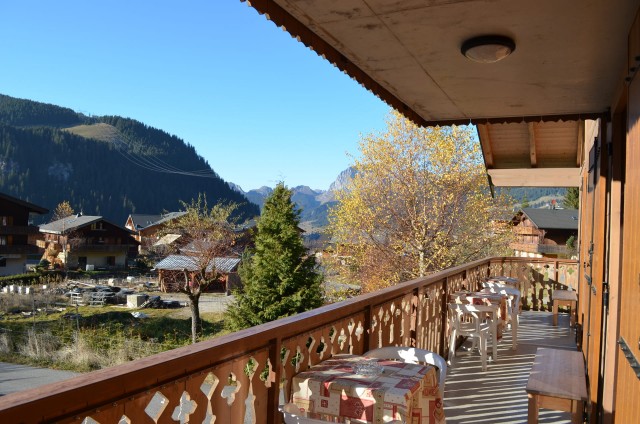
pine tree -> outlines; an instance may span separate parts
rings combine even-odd
[[[563,202],[563,207],[568,208],[579,209],[580,200],[579,199],[579,188],[575,187],[571,187],[567,189]]]
[[[521,204],[521,208],[529,208],[530,206],[530,205],[526,192],[523,195]]]
[[[280,183],[265,201],[263,211],[258,223],[254,249],[247,251],[239,271],[243,286],[234,292],[235,300],[229,307],[225,316],[225,326],[232,331],[250,327],[315,308],[321,306],[323,302],[321,287],[322,275],[318,272],[315,257],[307,254],[299,229],[300,212],[296,208],[291,200],[292,192]]]

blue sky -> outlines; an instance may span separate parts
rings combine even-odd
[[[177,136],[192,144],[222,178],[238,184],[246,190],[283,181],[289,186],[307,185],[324,190],[351,161],[346,153],[356,154],[359,135],[383,130],[389,107],[347,76],[239,0],[145,1],[30,0],[6,1],[0,3],[0,93],[60,105],[91,115],[118,115],[133,118]]]

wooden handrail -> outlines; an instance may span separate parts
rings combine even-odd
[[[190,418],[200,423],[208,412],[217,416],[217,422],[241,422],[246,413],[254,413],[258,422],[279,423],[278,404],[287,393],[293,374],[336,353],[346,352],[360,354],[372,348],[395,344],[408,344],[443,353],[447,350],[446,305],[449,294],[466,284],[468,288],[480,288],[480,281],[489,275],[502,274],[522,277],[529,268],[535,281],[526,284],[540,284],[545,264],[553,268],[551,281],[561,267],[576,267],[576,261],[529,258],[499,258],[482,259],[380,290],[310,311],[185,347],[165,352],[118,366],[93,372],[53,384],[0,397],[0,422],[38,422],[43,421],[80,422],[89,416],[99,422],[117,421],[124,415],[133,422],[149,422],[145,409],[155,396],[164,396],[159,422],[171,422],[171,416],[182,401],[198,404]],[[245,409],[245,401],[252,389],[255,400],[252,412]],[[218,381],[217,386],[207,394],[199,388],[208,381]],[[237,389],[235,401],[223,396]],[[530,300],[541,303],[535,294]],[[263,369],[268,361],[272,369]],[[258,364],[254,370],[248,364]]]

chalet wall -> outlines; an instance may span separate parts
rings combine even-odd
[[[18,258],[6,258],[6,266],[0,268],[0,276],[4,276],[16,274],[21,274],[25,272],[26,256],[22,255]]]

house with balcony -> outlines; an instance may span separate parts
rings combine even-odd
[[[484,371],[468,356],[453,359],[444,394],[444,413],[450,422],[527,422],[527,402],[525,388],[537,347],[552,346],[577,353],[586,375],[586,405],[573,422],[634,423],[640,416],[640,327],[636,312],[640,301],[640,116],[640,4],[639,0],[544,0],[528,3],[507,0],[433,1],[360,0],[328,1],[256,0],[247,5],[275,24],[273,31],[285,30],[301,43],[420,126],[476,125],[490,186],[580,187],[579,260],[511,257],[486,258],[334,304],[106,370],[97,371],[59,383],[0,398],[0,422],[159,422],[182,421],[282,423],[279,405],[290,400],[292,376],[338,353],[362,354],[375,347],[401,345],[427,349],[445,356],[451,343],[447,306],[449,295],[463,287],[479,288],[483,279],[493,275],[513,276],[521,283],[523,314],[518,330],[519,344],[513,355],[502,355]],[[577,296],[575,329],[552,327],[549,301],[557,289],[573,289]],[[545,422],[568,422],[568,418],[551,412]]]
[[[32,214],[44,214],[49,213],[47,209],[0,192],[0,276],[26,273],[28,261],[38,263],[41,251],[36,244],[36,239],[39,233],[37,226],[30,224],[30,218]]]
[[[579,211],[574,209],[550,209],[522,208],[512,219],[512,230],[516,239],[510,244],[515,256],[530,257],[570,257],[574,252],[573,247],[567,245],[567,241],[572,240],[577,243]]]
[[[139,243],[134,239],[132,231],[109,222],[102,217],[77,214],[46,224],[41,225],[39,229],[43,239],[39,241],[39,246],[45,249],[44,258],[56,266],[71,268],[79,268],[83,270],[100,269],[114,269],[127,267],[130,260],[136,256]]]
[[[125,227],[134,233],[134,237],[139,244],[141,250],[150,246],[159,241],[158,232],[169,222],[186,214],[183,210],[178,212],[171,212],[160,214],[130,214],[125,224]]]

